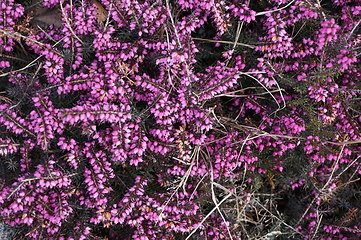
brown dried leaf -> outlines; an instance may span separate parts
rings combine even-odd
[[[106,21],[108,14],[107,10],[105,10],[103,6],[96,0],[94,0],[94,3],[96,7],[95,10],[97,13],[96,17],[99,24],[104,24],[105,20]]]

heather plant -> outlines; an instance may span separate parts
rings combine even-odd
[[[359,1],[341,1],[273,0],[263,1],[179,0],[175,1],[103,0],[69,1],[65,0],[23,1],[7,0],[0,4],[0,123],[0,220],[17,230],[17,237],[24,239],[355,239],[360,237],[360,163],[361,159],[359,57],[361,38],[360,26],[361,10]],[[54,21],[43,20],[48,13]]]

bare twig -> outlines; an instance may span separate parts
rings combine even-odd
[[[42,177],[30,178],[22,180],[20,184],[11,192],[7,198],[8,199],[24,184],[28,182],[30,182],[36,180],[44,179],[45,180],[52,180],[61,178],[66,177],[70,177],[80,174],[78,173],[73,173],[65,176],[51,177]]]
[[[264,15],[268,13],[276,12],[284,9],[290,6],[295,0],[292,0],[292,1],[283,7],[276,9],[262,12],[256,13],[255,17],[256,16],[259,16]]]
[[[241,43],[229,41],[214,40],[210,39],[196,38],[191,38],[194,40],[210,42],[218,43],[229,44],[234,45],[247,47],[253,49],[257,46]]]
[[[79,42],[83,44],[83,41],[77,36],[72,28],[68,18],[67,18],[65,13],[64,10],[63,6],[63,2],[61,0],[60,4],[61,10],[64,18],[68,27],[68,28],[72,34]]]
[[[215,207],[220,215],[225,224],[226,227],[227,225],[227,221],[226,220],[218,206],[218,202],[214,189],[214,185],[212,183],[214,182],[213,173],[213,168],[211,164],[210,174],[211,186],[211,190],[213,203],[214,203],[216,207]],[[229,235],[230,239],[233,239],[232,235],[228,227],[227,227],[227,231]],[[228,190],[229,194],[234,195],[230,191],[222,186],[224,189]]]
[[[253,76],[248,73],[244,72],[240,72],[240,74],[245,75],[253,79],[259,83],[257,84],[259,84],[269,93],[276,103],[278,107],[278,110],[282,109],[283,108],[285,107],[282,107],[281,109],[281,107],[278,102],[276,98],[274,96],[263,83]],[[278,83],[277,86],[279,87]],[[284,102],[284,99],[283,100]],[[284,104],[285,106],[285,103]]]
[[[226,196],[217,204],[216,205],[202,220],[193,231],[189,234],[185,240],[191,239],[190,238],[201,226],[209,217],[215,210],[219,208],[223,203],[224,202],[230,197],[233,195],[231,193]]]

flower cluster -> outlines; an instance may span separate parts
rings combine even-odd
[[[24,12],[24,7],[17,3],[13,0],[2,1],[0,5],[0,12],[1,16],[0,21],[0,53],[13,51],[13,48],[17,39],[20,39],[14,36],[14,27],[19,18],[23,16]],[[1,67],[10,67],[8,61],[0,60]]]
[[[340,25],[339,27],[335,22],[335,19],[331,18],[333,19],[327,20],[321,23],[321,27],[322,27],[319,31],[318,41],[321,49],[322,45],[333,41],[336,41],[338,37],[337,38],[337,33],[340,29]]]
[[[127,0],[67,1],[43,0],[42,9],[58,13],[59,23],[37,27],[32,6],[26,0],[20,4],[6,0],[0,7],[0,163],[0,221],[19,228],[18,237],[37,239],[264,239],[282,235],[304,239],[354,239],[360,237],[359,195],[360,147],[360,62],[361,39],[359,29],[361,8],[350,1],[333,0],[324,4],[303,0],[244,1],[202,0],[153,1]]]

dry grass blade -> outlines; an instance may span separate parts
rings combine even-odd
[[[232,45],[248,47],[249,48],[253,49],[257,46],[241,43],[229,41],[215,40],[210,39],[196,38],[192,38],[193,40],[209,42],[218,43],[228,44]]]
[[[216,205],[202,220],[193,231],[189,234],[185,240],[191,239],[190,238],[202,225],[210,216],[213,212],[217,210],[226,200],[232,196],[232,193],[231,193],[226,196],[218,203]]]

